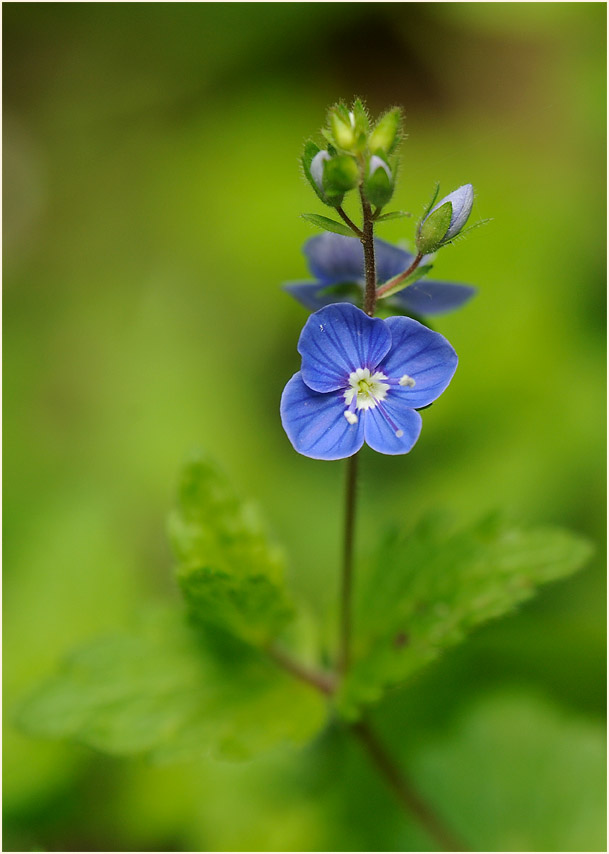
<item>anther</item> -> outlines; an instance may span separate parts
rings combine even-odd
[[[343,414],[346,419],[348,423],[352,425],[357,423],[358,419],[358,417],[355,413],[350,411],[351,410],[345,410]]]
[[[411,388],[415,386],[415,380],[405,373],[399,380],[399,385],[405,387]]]

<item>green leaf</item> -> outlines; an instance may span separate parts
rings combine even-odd
[[[428,274],[433,268],[433,264],[419,265],[409,276],[399,281],[399,276],[394,277],[383,284],[383,287],[390,285],[392,281],[398,279],[396,286],[391,287],[378,298],[381,299],[385,299],[399,292],[409,285],[410,285],[418,281]]]
[[[314,225],[325,230],[350,237],[356,237],[357,235],[345,224],[320,215],[306,213],[308,214],[301,214],[302,218]]]
[[[436,182],[431,198],[422,216],[421,221],[425,219],[432,209],[439,195],[440,187],[440,183]]]
[[[276,636],[291,618],[293,609],[283,586],[284,559],[281,551],[269,541],[255,509],[238,498],[227,480],[208,459],[198,453],[185,468],[180,483],[178,505],[169,520],[169,533],[178,562],[178,579],[188,607],[193,616],[202,622],[219,626],[240,638],[254,644],[265,645]]]
[[[409,217],[412,215],[408,212],[400,211],[393,211],[381,215],[375,218],[376,223],[390,220],[405,217]]]
[[[386,537],[361,578],[354,630],[353,666],[342,690],[340,705],[347,716],[354,714],[359,706],[379,700],[385,689],[401,682],[433,660],[444,650],[460,642],[478,625],[508,612],[533,595],[538,585],[569,575],[584,565],[593,550],[587,541],[564,530],[552,528],[524,530],[491,519],[458,533],[448,532],[445,524],[429,521],[422,523],[408,536],[392,533]]]
[[[28,734],[50,738],[69,738],[114,755],[147,754],[156,761],[179,761],[211,754],[219,758],[242,760],[284,742],[307,742],[322,727],[325,715],[324,704],[314,689],[295,679],[257,651],[225,636],[213,635],[200,627],[188,626],[182,613],[163,609],[148,613],[134,632],[99,639],[72,654],[59,673],[31,695],[18,710],[17,723]]]

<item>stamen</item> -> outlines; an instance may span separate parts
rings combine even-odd
[[[404,387],[413,388],[416,384],[414,379],[405,373],[399,380],[399,385]]]
[[[404,435],[404,431],[398,427],[386,411],[384,406],[379,402],[378,407],[382,415],[393,430],[397,438],[402,438]]]
[[[358,416],[353,412],[349,410],[345,410],[343,414],[346,419],[350,425],[356,424],[358,420]]]

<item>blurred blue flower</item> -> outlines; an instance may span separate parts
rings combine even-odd
[[[311,238],[304,245],[304,251],[310,271],[317,278],[316,282],[289,282],[283,286],[296,300],[313,312],[336,302],[362,303],[365,280],[363,249],[358,239],[327,232]],[[477,289],[469,285],[427,280],[420,280],[383,301],[389,310],[421,316],[440,314],[459,308],[474,295]],[[413,255],[407,251],[377,238],[375,244],[377,282],[379,286],[408,268],[414,259]]]
[[[456,369],[458,358],[453,348],[445,338],[409,317],[371,318],[348,302],[326,306],[309,317],[299,339],[298,350],[302,357],[301,369],[289,380],[282,395],[280,411],[283,426],[293,446],[299,453],[315,459],[332,460],[353,456],[365,443],[380,453],[396,455],[409,452],[420,435],[422,420],[416,409],[427,406],[446,389]]]

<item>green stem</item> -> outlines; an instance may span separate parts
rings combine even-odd
[[[357,453],[347,460],[346,498],[345,509],[343,561],[340,600],[340,633],[338,663],[339,672],[343,677],[349,669],[351,658],[351,616],[353,580],[353,564],[357,479]],[[373,217],[371,207],[360,185],[360,194],[363,218],[363,222],[360,239],[363,247],[366,285],[364,300],[364,310],[370,317],[374,316],[376,300],[376,279],[373,225]]]
[[[309,684],[328,696],[334,692],[336,685],[336,678],[334,674],[323,671],[310,669],[305,665],[294,659],[281,647],[275,643],[271,643],[266,649],[267,653],[277,664],[297,678]]]
[[[352,729],[366,750],[371,759],[398,799],[408,812],[415,816],[419,822],[439,846],[441,850],[452,852],[464,852],[469,850],[444,823],[431,806],[422,797],[416,790],[400,768],[395,763],[367,722],[361,721],[352,726]]]
[[[358,453],[347,459],[346,494],[344,529],[344,540],[340,603],[340,633],[338,663],[338,672],[344,676],[349,669],[351,658],[351,606],[353,579],[353,562],[354,544]]]
[[[407,270],[391,279],[376,291],[376,297],[379,298],[383,296],[387,291],[393,288],[414,272],[419,265],[424,256],[419,252]]]

